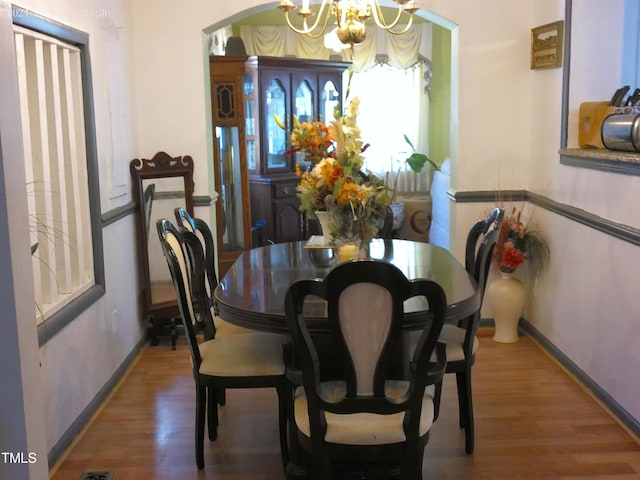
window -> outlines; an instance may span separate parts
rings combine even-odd
[[[47,340],[104,292],[104,276],[102,258],[102,246],[94,129],[86,35],[82,33],[49,21],[31,12],[13,7],[14,31],[27,185],[27,199],[32,248],[36,314],[40,344]],[[50,36],[49,31],[56,31],[56,36]]]
[[[366,153],[366,168],[383,177],[390,171],[393,176],[412,150],[405,140],[404,135],[408,137],[419,152],[428,154],[427,124],[428,100],[424,89],[423,64],[419,63],[407,69],[399,69],[386,64],[378,64],[364,71],[353,73],[350,97],[358,96],[361,102],[358,122],[363,140],[371,144]]]

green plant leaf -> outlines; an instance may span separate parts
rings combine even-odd
[[[410,140],[406,134],[404,134],[404,138],[406,142],[411,148],[414,153],[416,151],[415,148]]]
[[[428,158],[426,155],[418,153],[414,153],[406,159],[406,162],[413,171],[417,173],[421,172],[424,166],[428,162]]]
[[[417,153],[414,146],[406,134],[404,134],[404,138],[406,142],[411,148],[413,153],[405,161],[414,172],[420,173],[424,167],[425,164],[427,163],[437,171],[441,168],[434,162],[425,154]]]

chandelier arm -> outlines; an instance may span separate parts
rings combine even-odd
[[[378,1],[373,1],[374,7],[372,10],[374,20],[377,26],[385,30],[390,31],[398,24],[402,16],[403,10],[401,5],[398,5],[398,12],[395,19],[389,24],[386,23],[385,19]],[[410,21],[412,20],[413,15],[409,15]],[[403,31],[406,32],[406,30]]]
[[[307,21],[307,16],[304,16],[303,27],[301,28],[294,26],[289,17],[289,11],[284,9],[285,18],[289,27],[294,31],[299,34],[304,34],[309,35],[314,38],[316,38],[324,34],[326,27],[328,23],[328,19],[330,15],[330,11],[328,11],[324,19],[324,23],[321,31],[317,34],[311,33],[316,30],[322,18],[323,13],[329,1],[330,4],[331,0],[322,0],[322,3],[318,12],[317,17],[315,21],[311,27],[308,26]]]
[[[327,29],[328,23],[331,15],[329,11],[325,17],[325,18],[324,22],[320,31],[316,34],[314,34],[310,32],[307,34],[312,38],[318,38],[324,35]]]
[[[399,30],[393,31],[392,27],[386,28],[384,28],[387,32],[393,35],[401,35],[405,33],[411,28],[413,21],[413,16],[410,16],[409,20],[405,27],[401,30],[397,31]]]
[[[328,23],[329,15],[327,15],[323,24],[321,30],[316,33],[312,33],[317,27],[317,21],[312,28],[308,28],[304,30],[300,30],[296,28],[289,23],[289,27],[297,33],[301,34],[305,34],[311,38],[318,38],[324,35],[326,31]]]

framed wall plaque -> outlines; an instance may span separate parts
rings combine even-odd
[[[557,68],[562,66],[562,54],[563,40],[564,20],[551,23],[531,29],[531,69]]]

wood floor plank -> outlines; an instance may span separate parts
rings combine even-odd
[[[515,344],[499,344],[491,341],[492,329],[479,329],[480,346],[473,372],[473,391],[476,433],[476,452],[470,456],[464,453],[464,432],[459,428],[455,379],[449,375],[445,379],[440,417],[434,426],[425,453],[423,474],[425,479],[452,480],[575,479],[623,480],[640,478],[640,445],[579,385],[527,336]],[[156,479],[276,480],[284,478],[280,460],[276,415],[277,397],[271,389],[227,391],[227,405],[220,408],[219,436],[215,442],[205,441],[205,471],[198,471],[195,465],[193,439],[195,394],[186,344],[180,337],[177,350],[173,351],[163,345],[145,348],[134,366],[70,450],[52,471],[51,480],[78,480],[84,471],[114,470],[116,480]]]

